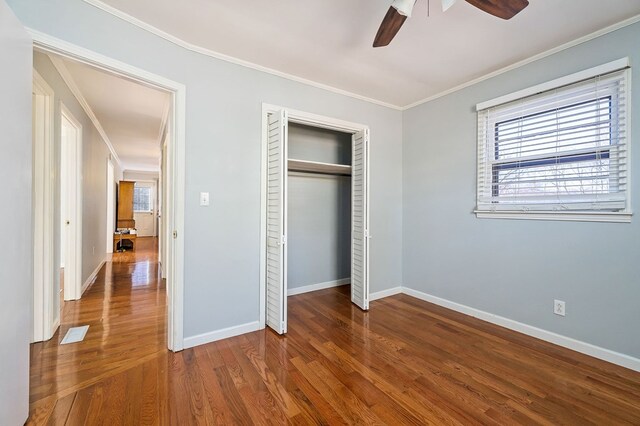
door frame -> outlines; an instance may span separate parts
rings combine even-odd
[[[184,347],[183,315],[184,311],[184,247],[185,139],[186,107],[186,86],[180,83],[79,46],[59,39],[35,30],[28,29],[34,44],[34,49],[48,53],[53,53],[91,66],[165,92],[171,95],[171,109],[169,117],[171,131],[167,146],[167,158],[165,175],[167,204],[165,209],[167,253],[167,296],[168,300],[167,325],[167,336],[168,348],[173,351],[181,351]]]
[[[107,211],[106,218],[107,216],[106,239],[106,251],[107,255],[112,254],[114,246],[115,220],[116,215],[115,206],[116,205],[115,200],[116,190],[115,167],[111,158],[107,158],[107,188],[106,192],[107,196]]]
[[[288,122],[305,125],[353,134],[362,131],[370,131],[368,126],[331,117],[300,111],[281,106],[266,103],[262,103],[262,110],[261,117],[262,121],[261,144],[261,205],[260,228],[260,252],[259,267],[260,277],[259,316],[259,323],[260,329],[266,328],[266,249],[267,195],[266,191],[267,175],[266,161],[267,157],[268,129],[268,115],[282,110],[286,110],[288,117]],[[286,289],[284,289],[286,298]]]
[[[33,96],[35,96],[34,112],[33,171],[33,233],[33,280],[34,290],[33,305],[34,319],[31,342],[45,341],[52,337],[60,323],[60,311],[54,312],[54,297],[59,297],[54,290],[56,269],[54,265],[54,243],[55,175],[54,126],[55,93],[37,71],[33,68]]]
[[[152,196],[153,198],[152,212],[153,216],[153,237],[158,237],[159,232],[158,227],[157,215],[158,213],[158,199],[161,197],[158,191],[159,187],[158,183],[159,177],[158,180],[148,179],[134,179],[134,192],[135,190],[135,183],[143,183],[152,184],[153,194]],[[135,209],[133,212],[135,219]]]
[[[67,218],[67,226],[60,232],[66,232],[65,241],[64,270],[64,301],[79,300],[82,294],[82,234],[83,192],[82,180],[83,126],[74,116],[64,103],[60,102],[61,122],[60,126],[61,138],[61,158],[65,155],[68,173],[67,180],[66,202],[69,214]],[[67,141],[62,141],[62,120],[67,120],[75,130],[75,139],[72,146],[66,146]]]

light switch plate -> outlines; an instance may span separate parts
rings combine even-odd
[[[201,192],[200,195],[200,205],[203,206],[209,206],[209,192]]]

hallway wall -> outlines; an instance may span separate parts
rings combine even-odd
[[[83,152],[82,165],[83,220],[82,233],[82,284],[86,281],[97,267],[106,259],[106,219],[107,163],[110,153],[97,130],[46,54],[34,52],[33,59],[35,68],[55,92],[54,127],[54,147],[56,190],[54,224],[60,224],[60,178],[59,167],[61,154],[60,149],[61,102],[70,110],[73,115],[82,125]],[[54,237],[54,265],[60,265],[60,227],[56,225]],[[116,180],[121,180],[122,174],[118,164],[114,160],[114,167]],[[55,285],[56,295],[60,288],[59,274],[56,274]],[[59,299],[55,298],[56,305],[53,309],[59,309]]]

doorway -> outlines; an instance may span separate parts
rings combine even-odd
[[[168,114],[168,121],[170,132],[167,136],[166,169],[162,172],[165,184],[163,185],[164,197],[167,201],[164,213],[166,235],[164,237],[167,261],[163,268],[167,282],[167,345],[170,350],[177,351],[183,349],[183,258],[184,244],[183,240],[184,212],[184,166],[185,86],[175,82],[68,43],[62,42],[43,34],[34,34],[34,48],[40,52],[53,54],[89,65],[100,70],[143,85],[164,91],[170,96],[170,106]],[[73,130],[74,121],[71,114],[66,114],[65,133],[65,140],[72,140],[81,130]],[[81,231],[74,233],[68,233],[67,245],[81,236]],[[70,225],[81,220],[80,215],[72,216],[76,212],[70,211],[69,218]],[[65,281],[68,281],[67,271],[69,259],[65,253]],[[75,288],[75,286],[65,286],[65,299],[67,299],[67,287]],[[82,156],[76,151],[76,159]],[[69,189],[74,190],[73,185],[68,185]]]
[[[350,246],[350,301],[364,311],[369,309],[369,171],[369,131],[367,126],[264,104],[263,109],[263,174],[261,242],[261,283],[260,304],[262,323],[280,334],[287,333],[287,296],[289,292],[289,272],[291,268],[289,252],[291,243],[289,228],[291,219],[289,213],[290,172],[332,176],[350,177],[350,182],[339,181],[329,189],[340,198],[344,192],[340,188],[350,185],[350,199],[347,203],[348,209],[344,209],[344,203],[336,202],[341,211],[337,215],[334,225],[340,228],[341,219],[346,213],[350,218]],[[327,130],[335,134],[339,155],[329,160],[314,161],[290,157],[289,124],[296,126]],[[306,286],[309,291],[345,284],[346,278]],[[334,230],[340,234],[332,243],[339,251],[345,249],[335,242],[343,239],[345,233],[343,228]],[[317,226],[320,222],[316,220],[310,227]],[[307,145],[300,153],[309,150]],[[347,161],[345,152],[349,152]]]
[[[155,181],[136,180],[134,187],[134,218],[138,237],[154,237],[158,234],[156,230],[157,224],[157,185]]]

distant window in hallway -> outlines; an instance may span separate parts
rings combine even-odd
[[[134,212],[151,212],[151,187],[137,187],[137,185],[134,189]]]

